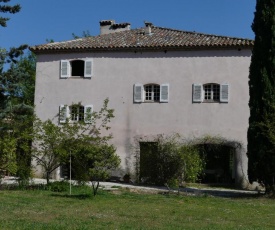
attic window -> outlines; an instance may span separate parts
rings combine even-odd
[[[71,76],[85,77],[84,76],[84,68],[85,62],[82,60],[75,60],[71,61],[71,66],[72,70],[70,71],[72,71]]]

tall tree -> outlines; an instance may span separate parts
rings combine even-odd
[[[33,101],[35,69],[35,63],[34,59],[31,59],[31,54],[27,57],[22,57],[24,50],[29,46],[25,45],[18,46],[20,47],[10,49],[0,48],[0,146],[0,169],[6,170],[14,174],[16,169],[18,174],[29,176],[30,174],[30,150],[31,142],[29,137],[32,127],[31,119],[33,114]],[[11,0],[0,0],[0,27],[6,27],[9,19],[8,17],[2,17],[2,15],[7,13],[12,14],[18,13],[21,9],[20,4],[8,5]],[[17,165],[11,164],[10,163],[14,163],[14,156],[16,156]]]
[[[257,0],[255,16],[253,21],[252,28],[255,34],[255,43],[252,54],[252,58],[250,68],[249,85],[250,99],[249,103],[250,113],[248,135],[248,156],[249,160],[248,165],[248,172],[250,181],[258,180],[264,182],[269,187],[274,186],[275,172],[275,147],[270,138],[270,135],[266,135],[265,129],[269,126],[270,122],[266,119],[267,115],[274,112],[275,100],[275,0]]]

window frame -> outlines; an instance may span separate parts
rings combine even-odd
[[[80,122],[84,121],[85,109],[85,107],[81,105],[75,104],[70,106],[69,105],[69,110],[70,122]]]
[[[207,84],[203,84],[203,102],[206,103],[219,103],[220,101],[220,84],[214,83],[205,83]]]
[[[156,102],[160,102],[160,85],[158,84],[147,84],[143,86],[144,88],[144,101],[145,103]]]

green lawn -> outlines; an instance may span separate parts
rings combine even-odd
[[[240,199],[218,198],[203,196],[198,197],[190,196],[165,195],[155,194],[140,194],[127,192],[127,190],[121,190],[115,193],[100,191],[96,197],[91,196],[89,190],[77,190],[73,188],[73,195],[69,197],[68,192],[61,193],[57,193],[49,191],[30,190],[18,191],[0,191],[0,229],[92,229],[275,229],[275,200],[262,198],[242,198]]]

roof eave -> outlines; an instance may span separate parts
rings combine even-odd
[[[253,48],[253,44],[249,44],[245,45],[241,44],[242,45],[235,45],[219,46],[221,45],[213,46],[181,46],[183,47],[175,46],[168,46],[146,47],[135,46],[131,47],[103,47],[81,48],[70,48],[48,49],[39,49],[35,47],[30,47],[29,50],[36,54],[51,53],[69,53],[90,52],[126,52],[155,51],[153,52],[162,51],[175,51],[206,50],[222,50],[243,49],[251,49]]]

